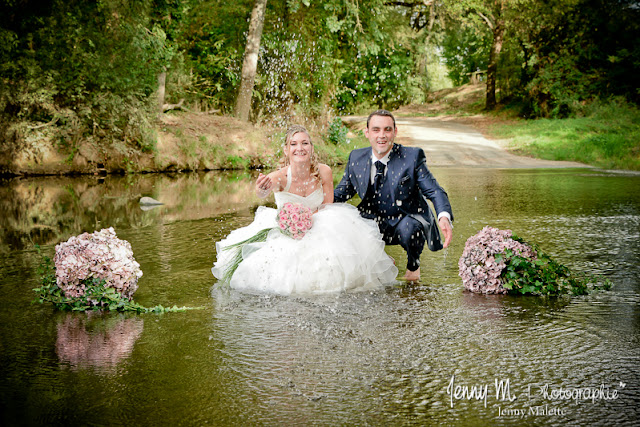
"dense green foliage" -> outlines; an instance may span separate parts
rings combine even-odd
[[[421,37],[403,25],[404,17],[396,10],[387,6],[382,0],[368,0],[365,5],[337,0],[318,2],[289,0],[269,2],[259,66],[259,79],[254,90],[256,119],[278,115],[288,118],[294,116],[317,118],[328,117],[332,111],[348,114],[363,108],[380,107],[393,108],[415,100],[415,95],[420,96],[420,70],[416,69],[417,47],[413,45],[414,39]]]
[[[522,58],[526,63],[521,84],[527,103],[526,113],[536,116],[566,117],[580,110],[585,101],[612,96],[623,96],[636,103],[640,100],[640,89],[636,72],[640,63],[640,9],[637,2],[624,0],[581,0],[572,2],[555,0],[548,3],[548,8],[552,13],[530,15],[531,19],[519,41],[527,49],[522,49]]]
[[[449,68],[450,77],[457,84],[468,83],[471,72],[487,70],[489,52],[494,42],[501,45],[497,69],[497,84],[503,99],[509,98],[521,100],[523,115],[529,117],[566,117],[578,113],[585,103],[612,96],[622,96],[634,103],[640,102],[640,85],[635,75],[640,63],[640,10],[637,2],[630,0],[549,0],[542,2],[531,0],[464,0],[442,2],[435,11],[448,24],[442,30],[445,35],[441,43],[444,58]],[[494,39],[496,25],[502,25],[504,31],[502,40]],[[417,1],[413,11],[425,7]]]
[[[239,85],[243,49],[244,33],[248,30],[247,18],[251,12],[252,1],[244,0],[231,3],[218,1],[208,2],[194,2],[193,7],[189,9],[189,20],[185,25],[185,29],[179,41],[193,75],[190,84],[189,91],[193,98],[201,98],[208,106],[222,109],[226,111],[233,105],[236,91]]]
[[[494,67],[499,99],[519,104],[527,117],[563,117],[578,114],[592,101],[618,95],[635,104],[640,100],[640,88],[636,74],[640,61],[640,9],[633,0],[444,0],[440,2],[364,0],[358,2],[335,0],[268,0],[256,83],[253,93],[252,121],[281,125],[310,119],[325,124],[335,114],[362,113],[381,107],[391,109],[413,102],[423,102],[436,82],[443,82],[439,60],[447,64],[449,77],[456,85],[467,82],[472,72]],[[158,77],[167,70],[166,97],[171,104],[185,98],[188,108],[231,112],[238,89],[252,0],[227,1],[173,0],[4,0],[0,2],[0,124],[1,148],[48,136],[72,154],[80,141],[91,140],[126,153],[129,148],[152,150],[154,146],[154,116],[158,109]]]
[[[151,127],[149,121],[157,84],[157,75],[172,54],[165,33],[159,25],[154,25],[150,16],[151,2],[85,1],[57,1],[48,2],[36,1],[3,2],[1,13],[5,19],[0,30],[0,76],[2,83],[0,94],[0,130],[6,139],[18,141],[28,135],[31,129],[46,122],[56,126],[59,143],[72,149],[79,139],[130,141],[147,148],[151,145],[146,137]]]
[[[448,69],[448,75],[456,86],[462,85],[470,81],[471,73],[478,71],[487,70],[489,35],[487,32],[478,33],[464,26],[449,28],[443,41],[443,57]]]
[[[518,255],[508,248],[504,254],[495,254],[496,263],[504,261],[506,265],[501,275],[504,282],[503,286],[512,294],[526,294],[556,296],[565,294],[580,295],[585,295],[595,290],[609,290],[613,285],[607,278],[585,275],[580,276],[571,273],[570,269],[554,260],[536,245],[528,242],[514,235],[513,239],[521,243],[527,244],[535,249],[537,256],[535,260]]]

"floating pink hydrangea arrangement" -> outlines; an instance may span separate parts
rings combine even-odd
[[[554,260],[533,243],[527,242],[515,235],[509,230],[502,230],[487,226],[467,240],[463,253],[459,260],[459,274],[462,279],[465,289],[475,293],[494,294],[551,295],[556,296],[564,294],[583,295],[595,290],[609,290],[613,284],[605,277],[592,274],[573,274],[568,267]]]
[[[506,265],[505,259],[499,255],[496,260],[496,255],[504,254],[508,249],[524,258],[535,260],[538,254],[531,246],[512,239],[512,230],[502,230],[487,226],[467,240],[463,253],[459,261],[459,275],[462,279],[464,288],[472,292],[490,294],[505,294],[509,291],[503,286],[504,280],[500,277]]]
[[[133,301],[132,297],[138,287],[138,281],[143,274],[138,263],[134,259],[130,243],[125,240],[118,239],[112,227],[91,233],[85,233],[72,237],[56,246],[53,264],[48,256],[43,257],[43,261],[38,269],[41,275],[41,286],[33,289],[37,295],[36,303],[52,302],[57,309],[73,311],[105,310],[112,311],[132,311],[140,313],[154,312],[159,313],[185,311],[191,309],[199,309],[203,307],[165,307],[161,305],[146,307]]]
[[[85,233],[71,237],[68,241],[58,244],[55,248],[54,264],[57,284],[68,298],[75,298],[83,296],[86,290],[86,280],[93,278],[105,280],[105,288],[113,288],[124,297],[130,300],[138,287],[138,280],[143,274],[138,263],[134,259],[130,242],[117,238],[115,230],[111,227],[90,233]]]

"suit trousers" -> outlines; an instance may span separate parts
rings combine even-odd
[[[378,223],[380,231],[387,245],[400,245],[407,253],[407,270],[414,271],[420,267],[420,257],[425,245],[426,239],[422,224],[412,217],[404,216],[394,227],[383,220]]]

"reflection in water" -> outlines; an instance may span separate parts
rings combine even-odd
[[[456,217],[453,243],[447,251],[422,254],[422,283],[387,288],[383,291],[301,298],[246,295],[220,289],[209,271],[216,257],[213,242],[251,221],[258,201],[253,194],[253,176],[215,173],[171,176],[106,177],[103,184],[91,178],[30,178],[8,182],[0,191],[0,378],[0,412],[13,407],[9,421],[16,425],[33,412],[32,424],[103,424],[107,418],[120,425],[176,424],[269,425],[277,424],[362,425],[634,425],[640,415],[640,196],[640,177],[581,170],[516,170],[443,168],[432,171],[449,192]],[[144,273],[135,299],[142,304],[205,306],[209,309],[160,316],[91,318],[56,314],[50,307],[30,304],[35,283],[31,241],[52,244],[78,233],[114,225],[120,237],[130,241]],[[550,298],[476,295],[464,292],[456,265],[466,239],[486,225],[513,230],[577,272],[604,274],[616,284],[611,291],[580,297]],[[486,402],[459,400],[452,409],[446,388],[453,373],[459,385],[493,384],[494,379],[509,379],[517,400],[509,404],[491,399]],[[573,401],[552,402],[536,393],[540,385],[575,387],[610,386],[624,383],[619,400],[577,403]],[[498,409],[518,409],[547,404],[565,410],[563,417],[498,416]],[[150,196],[166,204],[147,212],[140,209],[139,197]],[[399,246],[386,249],[403,266],[405,254]]]
[[[28,248],[34,244],[47,245],[67,240],[70,236],[111,227],[117,229],[138,228],[169,223],[178,220],[193,220],[213,217],[257,204],[258,200],[253,191],[253,177],[247,173],[202,173],[175,175],[162,174],[95,177],[44,177],[16,178],[2,181],[0,187],[0,253]],[[139,204],[139,198],[150,195],[164,204],[149,210]]]
[[[531,313],[535,313],[535,316],[546,315],[555,315],[559,313],[571,303],[571,297],[566,295],[555,297],[545,297],[512,295],[488,295],[475,293],[464,290],[461,294],[460,304],[467,310],[468,314],[474,316],[478,322],[487,321],[505,322],[512,321],[525,323],[532,320]]]
[[[134,345],[142,333],[144,324],[142,317],[127,317],[121,314],[96,312],[81,313],[65,313],[59,321],[57,327],[56,352],[61,363],[69,365],[72,370],[92,368],[107,372],[113,371],[117,365],[131,355]]]

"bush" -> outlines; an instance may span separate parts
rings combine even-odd
[[[348,130],[344,125],[340,117],[334,117],[334,119],[330,121],[327,132],[324,138],[326,142],[335,145],[343,145],[349,142],[347,138]]]
[[[10,8],[15,22],[0,29],[0,107],[0,118],[5,125],[1,131],[5,140],[19,140],[24,136],[20,129],[49,127],[62,148],[72,153],[79,139],[90,139],[101,141],[107,145],[119,141],[148,150],[154,148],[149,139],[152,118],[157,110],[156,90],[158,74],[171,60],[175,53],[163,30],[148,19],[149,2],[86,2],[57,0],[49,7],[32,11],[22,3]]]

